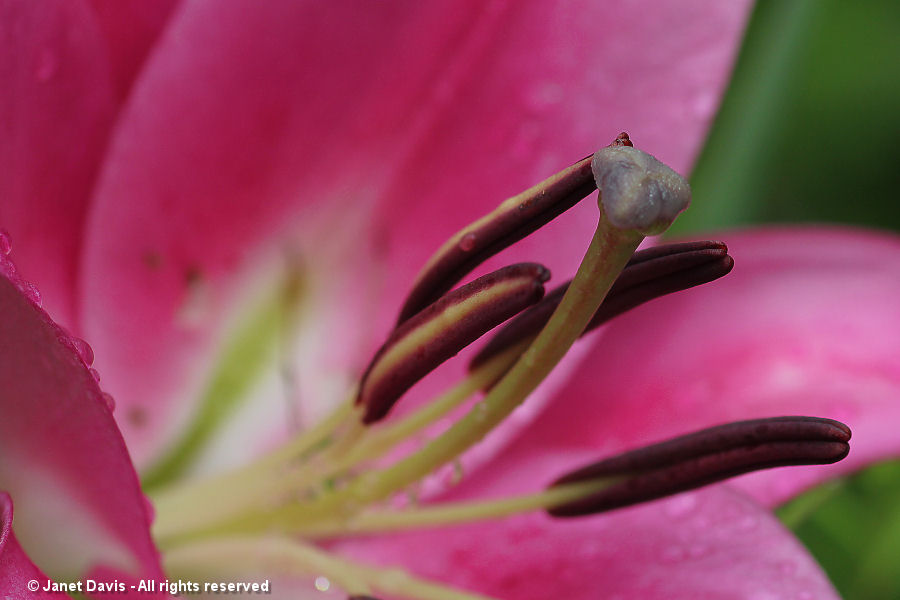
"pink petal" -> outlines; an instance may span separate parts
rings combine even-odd
[[[142,0],[90,0],[100,27],[108,43],[112,73],[117,95],[120,102],[124,101],[147,56],[167,22],[179,0],[156,0],[149,2]]]
[[[642,598],[671,600],[773,598],[824,599],[838,597],[823,573],[797,540],[786,531],[774,517],[747,498],[719,487],[600,516],[568,520],[554,520],[542,514],[519,515],[506,520],[339,543],[337,547],[356,558],[388,566],[398,566],[416,573],[496,597],[520,600],[563,598],[573,600]]]
[[[90,358],[82,341],[70,337],[18,290],[22,286],[5,255],[0,260],[0,287],[0,400],[3,417],[0,421],[0,488],[16,500],[16,536],[32,560],[54,578],[69,579],[84,575],[91,567],[104,566],[127,573],[154,576],[160,572],[157,555],[149,535],[150,516],[126,449],[106,401],[84,360]]]
[[[346,382],[356,376],[395,314],[413,272],[454,228],[480,215],[502,199],[608,142],[623,126],[632,128],[640,143],[684,170],[698,145],[725,79],[746,10],[746,3],[673,2],[653,12],[586,3],[563,10],[513,4],[485,10],[483,3],[375,3],[361,9],[328,3],[267,2],[260,5],[186,3],[176,12],[142,73],[113,143],[91,219],[82,277],[85,325],[108,375],[105,384],[127,404],[121,424],[138,463],[144,463],[189,413],[226,314],[233,311],[247,280],[267,270],[260,257],[277,250],[299,254],[319,316],[301,341],[310,350],[303,402],[337,400],[321,383],[324,372]],[[572,271],[590,235],[583,225],[570,244],[546,244],[533,260],[563,256]],[[199,275],[208,301],[202,321],[186,326],[180,318]],[[328,289],[314,287],[327,278],[339,282]]]
[[[41,288],[47,308],[62,322],[74,327],[75,305],[74,290],[85,209],[115,111],[114,97],[105,45],[90,9],[79,0],[51,0],[39,2],[5,2],[0,5],[0,36],[4,41],[4,50],[0,55],[0,113],[4,127],[0,155],[0,222],[13,236],[20,269]]]
[[[12,528],[13,518],[13,507],[12,502],[8,494],[0,492],[0,592],[6,600],[30,600],[34,598],[68,598],[68,596],[58,593],[46,593],[41,590],[49,579],[29,559],[23,551],[17,540]],[[40,588],[36,591],[29,591],[27,585],[32,581],[38,581]]]
[[[896,236],[835,228],[797,228],[721,234],[735,259],[734,272],[718,282],[651,303],[615,320],[603,333],[580,375],[572,379],[553,404],[494,467],[499,472],[528,462],[536,447],[604,456],[719,423],[768,416],[802,414],[839,419],[853,429],[850,457],[833,466],[780,469],[745,476],[734,482],[768,505],[776,504],[811,485],[900,453],[900,439],[896,434],[900,388],[900,337],[900,314],[896,300],[900,292],[900,241]]]

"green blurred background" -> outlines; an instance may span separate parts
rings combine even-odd
[[[755,8],[729,90],[692,177],[694,204],[676,223],[674,234],[770,222],[821,222],[844,223],[900,231],[900,164],[900,3],[896,0],[761,0]],[[900,599],[900,462],[889,462],[815,490],[778,509],[780,518],[807,544],[846,600]]]

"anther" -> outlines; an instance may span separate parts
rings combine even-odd
[[[456,233],[431,257],[419,274],[399,314],[398,325],[439,298],[476,267],[492,256],[542,227],[597,189],[591,169],[592,157],[587,157],[527,190],[504,201],[495,210]]]
[[[616,316],[653,299],[713,281],[727,274],[733,267],[734,261],[727,253],[727,247],[723,242],[699,241],[663,245],[636,252],[618,278],[585,330],[586,333],[600,326]],[[569,283],[565,283],[547,294],[542,301],[520,314],[499,331],[471,361],[469,369],[473,370],[512,346],[535,335],[544,327],[568,288]]]
[[[781,466],[829,464],[842,460],[849,452],[850,429],[842,423],[833,420],[813,417],[779,417],[731,423],[708,429],[619,455],[579,469],[557,480],[551,487],[586,481],[609,482],[609,486],[585,498],[549,509],[551,515],[564,517],[592,514],[652,500],[716,482],[749,472]]]
[[[384,417],[399,397],[423,377],[485,333],[540,300],[544,293],[543,283],[549,279],[550,273],[545,267],[530,262],[506,267],[479,278],[447,294],[398,326],[375,356],[364,374],[356,402],[364,407],[363,422],[369,424]]]

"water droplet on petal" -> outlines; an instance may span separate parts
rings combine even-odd
[[[99,383],[100,381],[100,375],[99,373],[96,369],[92,368],[88,370],[95,381],[95,382]]]
[[[459,249],[464,252],[468,252],[473,249],[477,240],[475,233],[468,233],[463,235],[458,244]]]
[[[103,400],[110,412],[114,412],[116,405],[114,397],[110,393],[103,392],[102,395]]]
[[[10,237],[8,233],[4,230],[0,230],[0,254],[7,255],[11,252],[12,246]]]
[[[71,344],[85,365],[89,367],[94,363],[94,353],[90,345],[85,341],[79,338],[73,336],[70,339]]]
[[[331,586],[330,581],[326,577],[322,576],[315,577],[314,585],[317,590],[321,592],[325,592],[329,590]]]
[[[54,51],[48,48],[44,48],[39,53],[36,60],[34,71],[34,76],[37,81],[44,83],[49,81],[57,73],[59,65],[58,57]]]

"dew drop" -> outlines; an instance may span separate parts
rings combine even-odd
[[[11,252],[12,246],[10,237],[8,233],[4,230],[0,230],[0,254],[7,255]]]
[[[42,298],[40,292],[34,284],[27,282],[23,282],[21,288],[22,293],[36,305],[40,308],[42,305]]]
[[[96,369],[92,368],[88,370],[95,381],[95,382],[99,383],[100,381],[100,375],[99,373]]]
[[[34,76],[37,81],[44,83],[52,79],[58,70],[59,62],[57,55],[50,48],[44,48],[39,53],[36,60],[34,71]]]
[[[326,592],[330,589],[331,585],[329,579],[323,576],[319,576],[315,578],[314,585],[317,590],[321,592]]]
[[[458,244],[459,249],[464,252],[468,252],[472,250],[475,246],[477,239],[474,233],[468,233],[463,235]]]
[[[85,341],[74,336],[70,338],[71,345],[72,345],[84,364],[89,367],[94,363],[94,353],[90,345]]]
[[[102,395],[103,400],[110,412],[114,412],[116,405],[114,397],[110,393],[103,392]]]

